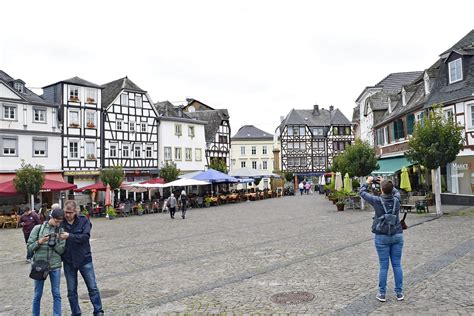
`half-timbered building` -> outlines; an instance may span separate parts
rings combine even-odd
[[[74,77],[69,79],[60,81],[56,83],[43,87],[43,99],[60,104],[60,112],[59,116],[62,127],[62,167],[64,171],[64,175],[70,183],[74,183],[79,187],[93,183],[97,180],[101,166],[101,116],[101,93],[102,87],[96,84],[78,77]]]
[[[281,170],[285,172],[292,172],[301,175],[305,175],[320,174],[326,171],[332,164],[334,157],[342,153],[346,146],[350,145],[354,139],[351,126],[351,122],[337,109],[332,106],[328,110],[315,105],[312,110],[298,110],[292,109],[277,129],[279,135],[281,150]]]
[[[215,160],[223,160],[229,168],[230,165],[231,133],[231,129],[229,121],[230,117],[228,113],[227,109],[215,109],[195,99],[187,99],[187,105],[183,106],[183,110],[189,117],[208,122],[205,128],[206,142],[206,160],[208,165]]]
[[[103,117],[103,138],[101,151],[103,167],[122,166],[125,172],[128,182],[134,182],[146,180],[158,172],[158,114],[147,92],[125,77],[103,85],[102,99]]]

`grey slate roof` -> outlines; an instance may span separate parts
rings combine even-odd
[[[361,107],[357,106],[353,108],[352,123],[355,124],[360,122],[360,108]]]
[[[461,51],[465,49],[470,47],[472,50],[474,47],[474,30],[472,30],[455,44],[450,48],[441,54],[439,55],[442,56],[449,53],[454,50],[458,50]]]
[[[313,109],[309,110],[300,110],[292,109],[286,117],[279,126],[281,131],[283,126],[290,125],[307,125],[313,127],[319,126],[344,125],[350,125],[351,123],[338,108],[331,111],[323,108],[319,108],[319,111],[315,112]]]
[[[169,117],[179,117],[177,109],[171,102],[167,101],[162,101],[154,104],[157,111],[159,115]],[[185,112],[182,112],[182,117],[189,118]]]
[[[24,88],[24,92],[22,93],[18,92],[14,89],[13,89],[16,94],[20,97],[24,99],[25,101],[38,104],[48,105],[52,106],[50,105],[58,106],[55,104],[47,101],[42,98],[38,95],[36,94],[25,86]],[[0,80],[4,82],[7,86],[9,86],[13,88],[13,81],[17,81],[2,70],[0,70]],[[21,81],[24,83],[22,80],[18,80]]]
[[[101,89],[102,88],[101,86],[83,79],[79,77],[76,76],[69,79],[64,80],[56,82],[56,83],[45,86],[44,88],[60,83],[64,83],[76,85],[89,87]]]
[[[105,107],[111,104],[121,92],[123,89],[128,91],[145,93],[147,92],[143,90],[134,83],[127,77],[124,77],[108,83],[103,85],[102,84],[103,89],[102,94],[102,107]]]
[[[375,87],[380,87],[385,92],[392,93],[401,91],[402,85],[407,85],[411,83],[416,80],[418,77],[424,73],[420,71],[415,71],[413,72],[404,72],[394,73],[390,74],[378,83]]]
[[[213,141],[221,123],[224,120],[228,121],[230,117],[229,116],[227,109],[219,109],[215,110],[208,110],[192,112],[188,112],[186,113],[190,118],[194,118],[202,121],[206,121],[208,123],[205,127],[205,134],[206,142],[209,143],[213,142]]]
[[[273,140],[273,135],[264,131],[259,129],[252,125],[243,125],[238,131],[231,139],[234,140]]]

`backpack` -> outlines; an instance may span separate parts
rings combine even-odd
[[[397,233],[397,227],[399,224],[398,217],[396,214],[397,200],[395,197],[394,200],[393,207],[391,211],[387,211],[385,204],[382,198],[380,198],[381,203],[384,209],[385,214],[384,214],[379,217],[374,219],[373,227],[371,232],[378,234],[383,234],[391,236]]]

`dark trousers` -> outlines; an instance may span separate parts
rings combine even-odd
[[[182,218],[185,218],[186,208],[186,203],[182,203],[181,212],[182,210]]]
[[[169,209],[170,213],[170,217],[173,218],[174,218],[175,213],[176,211],[176,207],[170,207]]]

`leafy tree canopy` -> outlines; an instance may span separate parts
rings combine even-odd
[[[16,176],[13,180],[14,185],[17,191],[23,193],[27,195],[35,195],[39,193],[44,183],[44,178],[43,167],[39,165],[33,166],[30,164],[28,164],[22,159],[21,168],[16,170]]]
[[[221,159],[213,159],[208,167],[213,169],[227,174],[228,172],[227,166],[225,161]]]
[[[111,189],[114,190],[120,187],[124,179],[124,174],[122,166],[114,166],[114,167],[102,169],[100,172],[100,178],[104,184],[105,185],[109,184]]]
[[[285,180],[289,182],[292,182],[294,177],[294,174],[291,172],[285,172],[284,175]]]
[[[376,157],[375,150],[367,141],[362,141],[358,139],[354,144],[346,148],[343,154],[335,157],[333,164],[332,170],[341,172],[343,175],[347,173],[351,176],[355,176],[359,177],[368,175],[379,168]]]
[[[163,164],[162,165],[160,169],[160,177],[163,178],[166,182],[170,182],[176,180],[181,170],[177,168],[175,163],[173,162],[168,162],[168,161]]]
[[[429,113],[428,117],[419,124],[415,125],[413,136],[409,141],[409,149],[405,154],[406,158],[413,163],[418,163],[430,169],[436,169],[449,163],[455,160],[458,153],[462,150],[464,145],[463,128],[452,119],[445,118],[440,105],[435,105]]]

